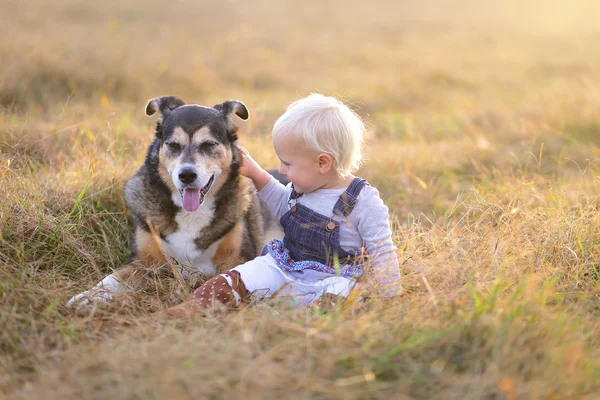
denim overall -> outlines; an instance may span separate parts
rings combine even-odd
[[[263,254],[271,253],[277,261],[280,268],[290,271],[296,271],[308,268],[330,273],[348,276],[360,276],[362,268],[356,264],[357,258],[362,255],[362,250],[347,252],[340,247],[340,222],[335,220],[331,217],[320,214],[297,202],[300,195],[292,188],[292,192],[287,203],[291,206],[289,211],[282,216],[280,222],[284,230],[283,245],[289,253],[289,259],[283,261],[274,254],[273,245],[274,241],[263,249]],[[357,201],[357,197],[367,182],[359,178],[355,178],[339,198],[332,213],[344,219],[351,213]]]

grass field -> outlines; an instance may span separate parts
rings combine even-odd
[[[600,170],[596,161],[600,153],[600,6],[596,1],[505,1],[383,0],[378,2],[342,1],[153,1],[0,0],[0,353],[0,399],[509,399],[600,399]],[[326,315],[316,310],[288,310],[278,304],[265,304],[195,322],[142,322],[141,316],[179,302],[190,292],[169,275],[143,293],[132,293],[84,318],[63,306],[69,297],[92,285],[127,259],[133,226],[126,213],[122,192],[125,181],[136,172],[152,139],[155,119],[143,115],[148,98],[172,94],[192,103],[211,105],[233,98],[246,102],[252,117],[241,125],[240,140],[265,167],[278,166],[270,142],[270,128],[288,103],[311,92],[337,96],[351,105],[369,125],[368,160],[359,174],[378,187],[391,211],[406,294],[392,301],[353,302]]]

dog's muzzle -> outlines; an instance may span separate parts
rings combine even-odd
[[[179,190],[181,195],[183,208],[187,211],[191,212],[196,210],[203,202],[214,181],[214,175],[211,176],[208,181],[203,187],[199,188],[195,184],[198,178],[196,170],[192,168],[186,168],[181,170],[178,176],[180,181],[185,186]]]

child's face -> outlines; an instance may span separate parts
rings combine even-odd
[[[321,171],[319,167],[318,153],[307,146],[302,139],[291,137],[286,137],[280,138],[276,136],[273,140],[275,151],[280,161],[280,165],[279,172],[294,184],[295,190],[299,193],[309,193],[324,186],[328,181],[328,176]]]

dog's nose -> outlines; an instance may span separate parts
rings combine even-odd
[[[197,174],[195,170],[191,168],[186,168],[182,170],[181,170],[178,176],[180,181],[185,184],[189,184],[194,182],[197,178]]]

